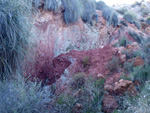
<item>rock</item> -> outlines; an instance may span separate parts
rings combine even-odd
[[[137,91],[135,87],[134,86],[133,82],[128,80],[126,80],[120,79],[122,80],[118,80],[120,81],[115,83],[114,92],[117,94],[123,95],[126,91],[130,93],[128,94],[135,95],[137,94]]]
[[[121,56],[120,54],[120,60],[123,64],[126,60],[126,54],[122,54]]]
[[[137,57],[134,62],[134,66],[137,67],[135,66],[140,66],[144,65],[144,60],[143,60],[139,57]]]
[[[77,105],[75,105],[77,109],[82,109],[83,107],[81,104],[77,103],[75,104]]]
[[[126,48],[122,46],[118,48],[118,54],[120,54],[121,55],[124,50],[125,52]]]
[[[106,113],[111,113],[116,109],[119,107],[119,106],[116,99],[112,96],[110,95],[104,95],[103,102],[103,111]]]
[[[121,77],[122,73],[117,73],[113,75],[113,79],[114,83],[116,82],[120,82],[119,81]]]
[[[137,42],[133,42],[132,44],[128,44],[127,47],[128,50],[136,51],[140,48]]]
[[[100,74],[97,74],[96,78],[99,79],[104,79],[104,75]]]
[[[111,85],[105,85],[104,87],[104,91],[105,90],[112,94],[114,90],[113,86]]]

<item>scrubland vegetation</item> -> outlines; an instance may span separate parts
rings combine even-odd
[[[105,93],[107,93],[103,88],[105,79],[97,79],[92,76],[86,77],[87,75],[83,73],[78,73],[73,75],[70,83],[66,91],[59,95],[55,95],[55,91],[56,89],[55,84],[51,85],[49,90],[46,89],[47,86],[42,86],[40,81],[36,80],[32,82],[23,76],[22,67],[22,62],[26,55],[26,51],[30,46],[28,37],[31,35],[30,32],[32,25],[31,19],[32,17],[33,8],[37,8],[44,4],[43,9],[57,12],[59,9],[59,7],[63,7],[63,14],[64,22],[68,25],[77,22],[81,18],[86,23],[92,23],[93,19],[93,17],[98,18],[97,14],[96,9],[102,11],[102,15],[106,20],[108,24],[117,27],[119,21],[117,13],[114,11],[103,2],[97,2],[90,0],[44,0],[43,3],[39,0],[0,0],[0,112],[3,113],[65,113],[99,113],[103,112],[102,104],[102,100]],[[142,49],[135,52],[124,51],[128,59],[132,59],[140,56],[144,60],[144,64],[140,66],[136,67],[133,66],[133,62],[126,62],[122,64],[119,63],[119,59],[115,57],[108,64],[108,69],[113,72],[119,67],[123,68],[125,70],[124,74],[131,74],[127,77],[122,75],[122,79],[134,81],[138,80],[141,85],[136,87],[139,92],[136,97],[132,97],[126,94],[120,98],[121,104],[119,110],[114,111],[114,113],[142,113],[140,112],[148,113],[150,109],[150,97],[149,93],[150,87],[150,40],[144,38],[133,31],[129,31],[129,35],[138,43]],[[128,22],[135,25],[140,30],[140,25],[135,15],[130,13],[125,13],[123,18]],[[129,43],[126,37],[122,37],[118,42],[117,46],[122,46],[126,47]],[[89,63],[89,56],[82,61],[84,68]],[[129,25],[124,21],[119,22],[125,26]],[[150,20],[148,17],[147,21],[148,25]]]

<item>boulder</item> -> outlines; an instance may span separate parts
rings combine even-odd
[[[114,92],[117,94],[122,95],[126,92],[129,92],[130,95],[136,95],[137,93],[137,91],[132,81],[126,80],[121,79],[121,80],[118,81],[120,82],[116,82],[114,88]]]

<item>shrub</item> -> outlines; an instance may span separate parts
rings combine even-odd
[[[76,89],[80,89],[80,88],[84,87],[86,79],[85,80],[86,75],[83,73],[77,73],[79,74],[75,74],[73,77],[72,87]]]
[[[142,48],[143,51],[141,56],[144,60],[145,58],[145,62],[146,60],[149,65],[150,63],[150,53],[149,55],[150,51],[150,39],[148,38],[144,40],[143,40],[141,45],[142,47]]]
[[[148,17],[146,21],[147,24],[150,25],[150,17]]]
[[[78,21],[79,18],[82,14],[82,4],[81,0],[62,0],[62,4],[64,8],[64,20],[66,24],[74,23]]]
[[[147,64],[143,65],[145,66],[141,66],[133,68],[133,73],[132,71],[131,76],[133,76],[134,80],[136,80],[140,81],[140,83],[144,84],[145,82],[146,81],[150,79],[150,66]]]
[[[16,74],[17,78],[18,79],[12,80],[8,80],[1,82],[0,83],[0,103],[0,113],[42,113],[48,113],[48,107],[45,105],[51,101],[50,96],[51,96],[48,90],[47,93],[45,89],[45,91],[41,88],[41,84],[36,82],[35,83],[28,81],[27,81],[22,77],[19,75],[17,76]]]
[[[123,67],[127,72],[128,73],[132,72],[133,70],[133,62],[125,62],[123,65]]]
[[[133,24],[133,22],[137,20],[137,18],[135,14],[133,13],[128,12],[124,14],[123,18],[128,22],[132,24]]]
[[[27,17],[31,17],[30,13],[31,7],[31,3],[27,0],[0,0],[0,50],[1,48],[0,55],[0,79],[4,79],[4,77],[8,76],[13,73],[15,73],[16,69],[19,68],[23,58],[24,58],[25,53],[26,49],[28,46],[28,38],[30,29],[30,25],[29,18]]]
[[[123,46],[126,47],[129,42],[128,43],[127,37],[123,37],[119,39],[119,46]]]
[[[32,0],[32,4],[34,8],[35,7],[38,8],[41,4],[41,0]]]
[[[53,108],[54,108],[55,111],[60,112],[69,113],[74,112],[72,113],[76,112],[81,113],[79,112],[86,113],[90,113],[103,112],[101,111],[102,99],[104,94],[103,93],[103,85],[104,81],[100,80],[95,80],[95,79],[91,77],[87,77],[84,73],[79,73],[74,75],[73,79],[69,88],[71,90],[68,90],[62,94],[58,97],[56,102]],[[81,81],[82,85],[79,85],[79,81],[75,78],[82,79],[82,81],[84,77],[84,83],[82,82]],[[76,84],[76,85],[81,87],[76,87],[76,88],[71,84]],[[75,96],[72,96],[73,95]]]
[[[109,69],[111,71],[116,71],[118,69],[119,65],[119,58],[117,56],[113,56],[112,59],[113,60],[110,60],[107,64],[107,69]],[[115,65],[115,66],[114,67],[114,65]]]
[[[106,2],[100,1],[98,2],[96,2],[96,9],[99,10],[103,11],[104,9],[108,7],[105,3]]]
[[[121,24],[127,27],[128,27],[128,24],[123,20],[121,20],[120,23]]]
[[[46,10],[50,10],[57,11],[60,6],[61,2],[61,0],[46,0],[45,4],[44,2],[44,7]]]
[[[134,32],[130,31],[129,30],[129,35],[134,38],[134,40],[138,42],[139,43],[141,43],[143,41],[143,37],[138,35],[137,33],[133,31]]]
[[[104,8],[103,15],[103,16],[110,25],[111,23],[112,12],[110,8],[106,8],[105,10]]]
[[[113,13],[111,23],[114,27],[117,27],[119,21],[118,17],[116,13]]]
[[[148,81],[144,84],[146,85],[141,89],[140,93],[138,93],[138,95],[134,97],[126,96],[123,98],[123,104],[122,102],[123,110],[118,110],[117,113],[143,113],[141,112],[145,113],[149,113],[150,107],[150,103],[149,105],[150,101],[150,93],[149,95],[150,89],[150,81]]]
[[[81,16],[83,21],[89,23],[91,22],[94,15],[97,15],[96,10],[95,2],[91,0],[82,0],[83,8],[84,9],[83,12],[82,16]]]
[[[141,27],[141,25],[139,21],[134,21],[133,23],[137,28],[138,29],[142,28]]]
[[[87,57],[83,58],[82,63],[84,68],[85,67],[87,66],[90,65],[90,57],[89,56],[85,56]]]

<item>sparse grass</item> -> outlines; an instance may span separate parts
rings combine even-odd
[[[143,52],[142,52],[141,56],[149,65],[150,63],[150,53],[149,55],[150,51],[150,39],[148,38],[144,40],[143,40],[141,45],[142,47]]]
[[[19,69],[21,65],[20,65],[24,57],[26,49],[27,49],[28,45],[28,40],[30,28],[30,21],[29,17],[31,17],[30,13],[31,9],[32,6],[30,1],[26,0],[0,0],[0,51],[0,78],[1,80],[15,72],[18,67]]]
[[[140,92],[136,97],[125,96],[123,100],[123,109],[121,110],[117,110],[116,113],[149,113],[150,109],[150,93],[149,95],[150,89],[150,81],[147,81],[145,84],[144,88],[143,86]]]
[[[113,55],[112,60],[110,60],[107,64],[107,69],[109,69],[111,71],[116,71],[119,66],[119,58],[115,56],[114,57]]]
[[[0,80],[0,113],[42,113],[48,113],[48,107],[46,106],[51,100],[50,96],[51,96],[49,92],[51,91],[45,91],[41,88],[41,84],[40,83],[28,81],[21,76],[20,75],[16,75],[16,79],[10,80],[6,80],[2,82]]]
[[[118,44],[119,42],[119,46],[123,46],[126,47],[128,45],[126,44],[130,44],[129,43],[127,39],[127,37],[122,37],[121,39],[120,37]]]
[[[97,113],[102,112],[101,109],[103,94],[103,85],[104,81],[103,80],[98,81],[91,77],[87,77],[84,73],[79,73],[74,75],[73,80],[70,86],[70,90],[69,88],[68,91],[66,91],[58,97],[56,102],[57,102],[54,107],[54,108],[57,112],[61,112],[63,111],[65,113],[75,112],[92,113]],[[76,77],[83,80],[84,77],[84,83],[83,81],[81,82],[85,84],[80,85],[81,87],[75,88],[74,86],[76,83],[77,87],[79,84],[78,79],[77,81]],[[74,85],[72,85],[73,83]]]

